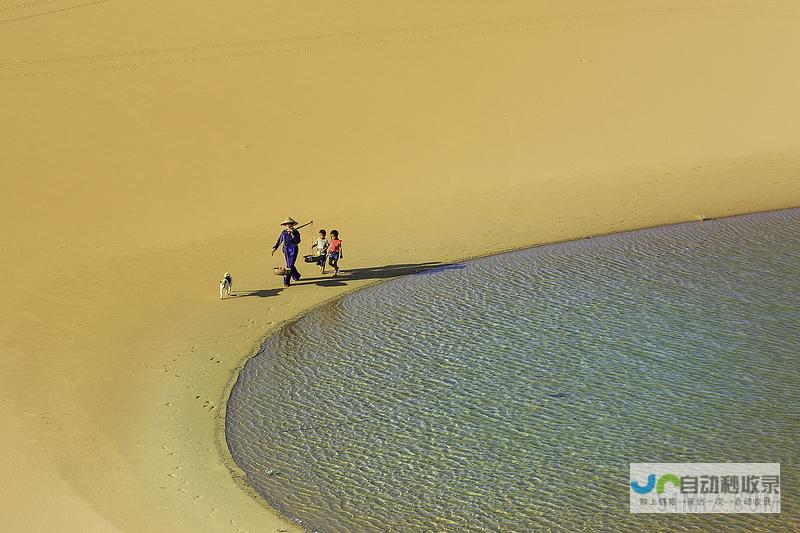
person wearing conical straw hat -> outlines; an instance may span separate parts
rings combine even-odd
[[[293,218],[287,217],[281,224],[283,229],[280,234],[273,248],[272,254],[273,256],[278,247],[282,245],[282,250],[285,256],[286,264],[286,273],[284,276],[284,286],[289,287],[292,280],[298,281],[301,276],[295,265],[299,250],[299,244],[301,241],[300,232],[294,227],[298,224]]]

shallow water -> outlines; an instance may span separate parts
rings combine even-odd
[[[308,314],[268,339],[260,353],[246,364],[229,400],[226,427],[231,452],[253,486],[275,507],[311,530],[358,531],[707,530],[800,530],[797,489],[800,430],[800,209],[646,230],[529,249],[440,268],[393,280],[352,294]],[[784,493],[781,515],[631,515],[628,511],[629,462],[780,462]]]

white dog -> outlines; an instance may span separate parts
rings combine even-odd
[[[225,272],[223,279],[219,283],[220,299],[223,299],[226,293],[229,297],[231,294],[233,281],[230,272]]]

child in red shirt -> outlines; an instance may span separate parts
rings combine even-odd
[[[339,234],[337,230],[330,231],[331,239],[328,245],[328,257],[329,265],[334,268],[334,272],[333,277],[337,276],[339,270],[338,265],[338,260],[343,258],[342,251],[342,242],[339,238]]]

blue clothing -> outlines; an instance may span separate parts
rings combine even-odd
[[[290,286],[290,279],[299,280],[301,276],[295,266],[299,250],[299,244],[301,241],[300,233],[296,230],[292,230],[290,234],[285,231],[281,232],[273,248],[275,250],[282,245],[282,249],[284,253],[286,262],[286,268],[290,271],[284,278],[284,286]]]
[[[273,248],[275,251],[279,246],[283,245],[283,250],[285,254],[290,253],[296,257],[298,250],[298,246],[301,241],[299,230],[292,230],[292,232],[288,233],[282,230]]]

